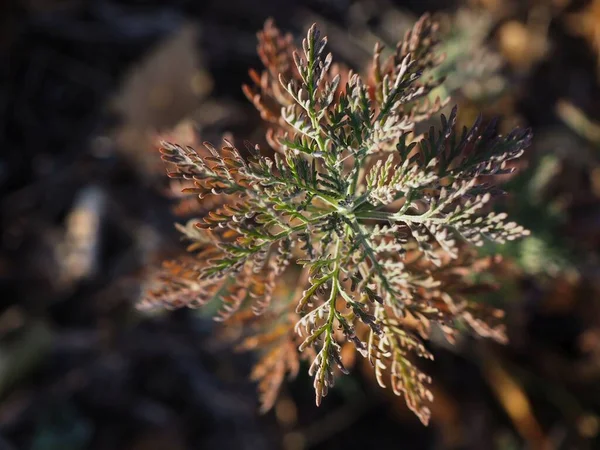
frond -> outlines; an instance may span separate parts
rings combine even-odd
[[[378,307],[376,314],[382,325],[382,332],[378,335],[371,333],[369,341],[369,358],[374,366],[376,378],[380,386],[386,388],[388,380],[394,394],[405,397],[408,408],[414,412],[423,424],[427,425],[430,418],[430,411],[426,404],[433,400],[433,396],[427,385],[431,383],[431,378],[416,367],[410,360],[408,355],[412,354],[427,359],[433,359],[433,355],[428,351],[417,336],[402,328],[399,322],[388,315],[384,308]]]
[[[317,406],[333,385],[337,376],[348,371],[342,359],[342,345],[352,344],[357,352],[373,361],[377,381],[405,398],[408,407],[425,423],[429,421],[430,378],[414,364],[415,357],[432,359],[423,341],[429,337],[432,327],[438,326],[451,341],[461,323],[482,337],[505,341],[498,311],[472,301],[470,294],[489,287],[468,277],[492,266],[476,258],[468,245],[479,246],[486,240],[501,243],[528,234],[527,230],[489,208],[499,189],[494,186],[496,176],[512,172],[512,161],[520,157],[532,138],[529,130],[516,130],[505,136],[498,135],[496,123],[483,124],[481,117],[469,128],[456,130],[457,109],[417,142],[413,136],[416,123],[437,113],[445,103],[439,99],[428,101],[431,91],[443,81],[431,75],[442,60],[438,55],[438,24],[427,14],[416,23],[384,63],[381,45],[375,48],[370,78],[365,82],[361,76],[334,64],[326,48],[327,40],[313,24],[299,49],[269,21],[259,36],[259,54],[266,69],[260,74],[251,71],[252,87],[244,86],[244,92],[274,129],[266,135],[276,151],[273,156],[248,143],[243,153],[227,140],[220,149],[206,142],[201,150],[164,142],[160,150],[173,178],[186,181],[185,191],[204,201],[201,216],[178,228],[189,242],[190,257],[166,265],[157,288],[150,289],[146,306],[196,307],[214,299],[222,303],[216,319],[244,331],[239,348],[258,352],[259,361],[251,375],[259,384],[264,410],[272,406],[284,377],[298,373],[298,351],[310,359]],[[279,289],[291,280],[299,280],[291,296]]]
[[[300,359],[297,350],[297,337],[294,331],[294,325],[298,318],[294,313],[284,311],[279,316],[275,314],[269,314],[268,321],[258,319],[252,314],[242,314],[234,317],[232,325],[243,326],[250,331],[249,335],[243,338],[237,346],[237,350],[248,351],[254,351],[258,353],[258,359],[250,375],[251,379],[258,383],[258,389],[260,396],[261,412],[266,412],[272,408],[276,400],[282,385],[287,379],[292,379],[296,377],[300,368]],[[303,357],[311,359],[315,356],[306,353]]]

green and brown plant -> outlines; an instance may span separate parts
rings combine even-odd
[[[501,244],[529,233],[525,229],[490,209],[491,200],[502,192],[494,183],[495,177],[512,172],[511,162],[520,156],[531,140],[531,131],[517,129],[505,136],[497,135],[496,122],[484,123],[479,117],[471,127],[457,130],[457,108],[440,118],[440,126],[416,140],[415,126],[441,112],[445,101],[429,101],[430,92],[444,81],[431,76],[442,61],[438,51],[438,24],[425,14],[391,52],[377,44],[368,76],[364,77],[332,62],[332,55],[325,52],[327,40],[313,24],[298,50],[289,35],[282,35],[270,21],[259,35],[258,52],[266,68],[261,74],[251,71],[252,84],[243,90],[273,129],[268,134],[271,151],[248,143],[240,150],[229,140],[219,149],[206,142],[201,150],[164,141],[161,151],[171,177],[188,181],[185,191],[200,198],[220,197],[205,214],[178,228],[190,242],[188,257],[166,264],[160,287],[150,291],[142,307],[197,307],[216,300],[223,302],[216,319],[232,326],[243,326],[242,349],[256,349],[261,357],[251,377],[259,381],[264,410],[271,406],[286,375],[298,373],[300,354],[308,357],[318,406],[339,373],[347,373],[340,347],[347,342],[372,363],[378,383],[405,397],[408,406],[424,424],[429,421],[430,379],[415,363],[415,357],[433,358],[425,343],[433,327],[438,327],[450,340],[463,324],[479,335],[505,341],[498,312],[479,303],[468,294],[479,288],[474,275],[487,267],[491,259],[479,259],[469,246],[481,246],[486,240]],[[299,286],[294,296],[275,295],[279,282]]]

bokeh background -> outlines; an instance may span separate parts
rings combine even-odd
[[[0,7],[0,449],[66,450],[303,449],[600,449],[600,1],[556,0],[174,0],[168,2],[132,0],[5,0]],[[157,135],[183,142],[219,141],[224,134],[260,143],[266,129],[241,91],[249,67],[260,68],[254,35],[268,17],[298,37],[316,20],[327,35],[335,57],[358,70],[365,70],[375,40],[393,45],[423,12],[437,13],[442,22],[448,79],[445,90],[461,108],[460,121],[467,124],[480,112],[487,118],[499,115],[504,131],[517,125],[533,127],[535,141],[525,154],[519,175],[508,181],[502,207],[533,232],[531,237],[498,249],[504,259],[496,276],[500,289],[482,299],[504,307],[510,342],[506,347],[465,336],[454,347],[436,339],[430,344],[437,360],[426,367],[435,380],[431,425],[425,429],[399,399],[379,388],[357,363],[351,376],[341,379],[320,408],[315,408],[311,382],[305,370],[284,388],[272,412],[260,416],[254,385],[248,379],[254,355],[237,353],[219,338],[209,313],[185,310],[149,315],[136,311],[147,280],[162,261],[184,251],[173,225],[186,202],[176,204],[175,188],[167,180],[156,150]]]

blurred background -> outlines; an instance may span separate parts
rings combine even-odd
[[[598,449],[600,442],[600,1],[564,0],[172,0],[168,2],[132,0],[4,0],[0,12],[0,449],[50,450],[319,449]],[[454,346],[435,341],[430,344],[437,360],[425,368],[434,377],[431,425],[425,429],[399,398],[377,387],[368,371],[356,365],[351,376],[342,378],[320,408],[315,407],[311,381],[305,370],[283,389],[272,411],[260,416],[255,387],[248,379],[254,358],[251,353],[238,353],[217,338],[216,325],[207,313],[183,310],[147,316],[134,309],[159,262],[185,251],[173,225],[187,205],[178,200],[156,152],[157,135],[185,144],[206,140],[217,142],[228,132],[238,141],[263,142],[265,126],[240,89],[250,67],[260,69],[255,35],[268,17],[298,38],[313,21],[319,23],[337,60],[364,72],[377,39],[392,46],[412,23],[427,10],[441,19],[446,60],[440,72],[449,76],[442,93],[460,105],[460,122],[467,124],[480,112],[487,118],[499,115],[504,131],[517,125],[534,127],[534,142],[524,155],[521,172],[504,186],[509,194],[500,206],[533,232],[531,237],[500,248],[504,260],[495,274],[500,289],[483,299],[504,307],[510,342],[506,347],[465,336]]]

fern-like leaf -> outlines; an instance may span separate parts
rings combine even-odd
[[[201,198],[222,197],[223,203],[215,202],[208,212],[181,230],[192,243],[189,250],[197,253],[197,264],[187,262],[170,268],[171,280],[153,296],[172,306],[196,306],[211,297],[224,302],[217,318],[230,324],[244,317],[244,326],[260,328],[240,345],[246,349],[255,348],[263,354],[252,376],[259,381],[265,407],[271,406],[285,374],[298,372],[297,355],[290,349],[298,344],[300,353],[312,353],[310,368],[318,405],[333,385],[338,374],[347,372],[342,359],[341,345],[350,341],[359,353],[371,359],[379,383],[404,396],[408,407],[425,423],[429,421],[430,379],[415,365],[414,356],[432,358],[423,341],[436,323],[451,340],[458,321],[467,324],[478,334],[502,341],[502,329],[491,324],[489,314],[465,295],[470,287],[467,276],[478,264],[467,247],[489,241],[501,243],[529,233],[488,207],[499,190],[493,186],[494,176],[511,172],[511,161],[519,157],[532,138],[529,130],[517,130],[499,137],[495,123],[484,124],[480,117],[469,129],[457,130],[457,108],[418,142],[411,141],[416,123],[437,113],[444,103],[424,100],[441,81],[424,76],[439,64],[437,23],[426,15],[410,30],[386,62],[381,62],[382,46],[376,46],[369,80],[332,64],[332,55],[326,52],[326,40],[315,25],[310,28],[299,50],[269,22],[259,37],[259,53],[267,68],[262,75],[250,72],[255,86],[243,88],[263,117],[277,128],[268,134],[276,153],[249,144],[245,153],[226,141],[220,150],[205,142],[206,152],[165,142],[161,153],[172,169],[169,175],[193,183],[186,191]],[[291,273],[304,273],[292,303],[277,297],[279,281]]]

